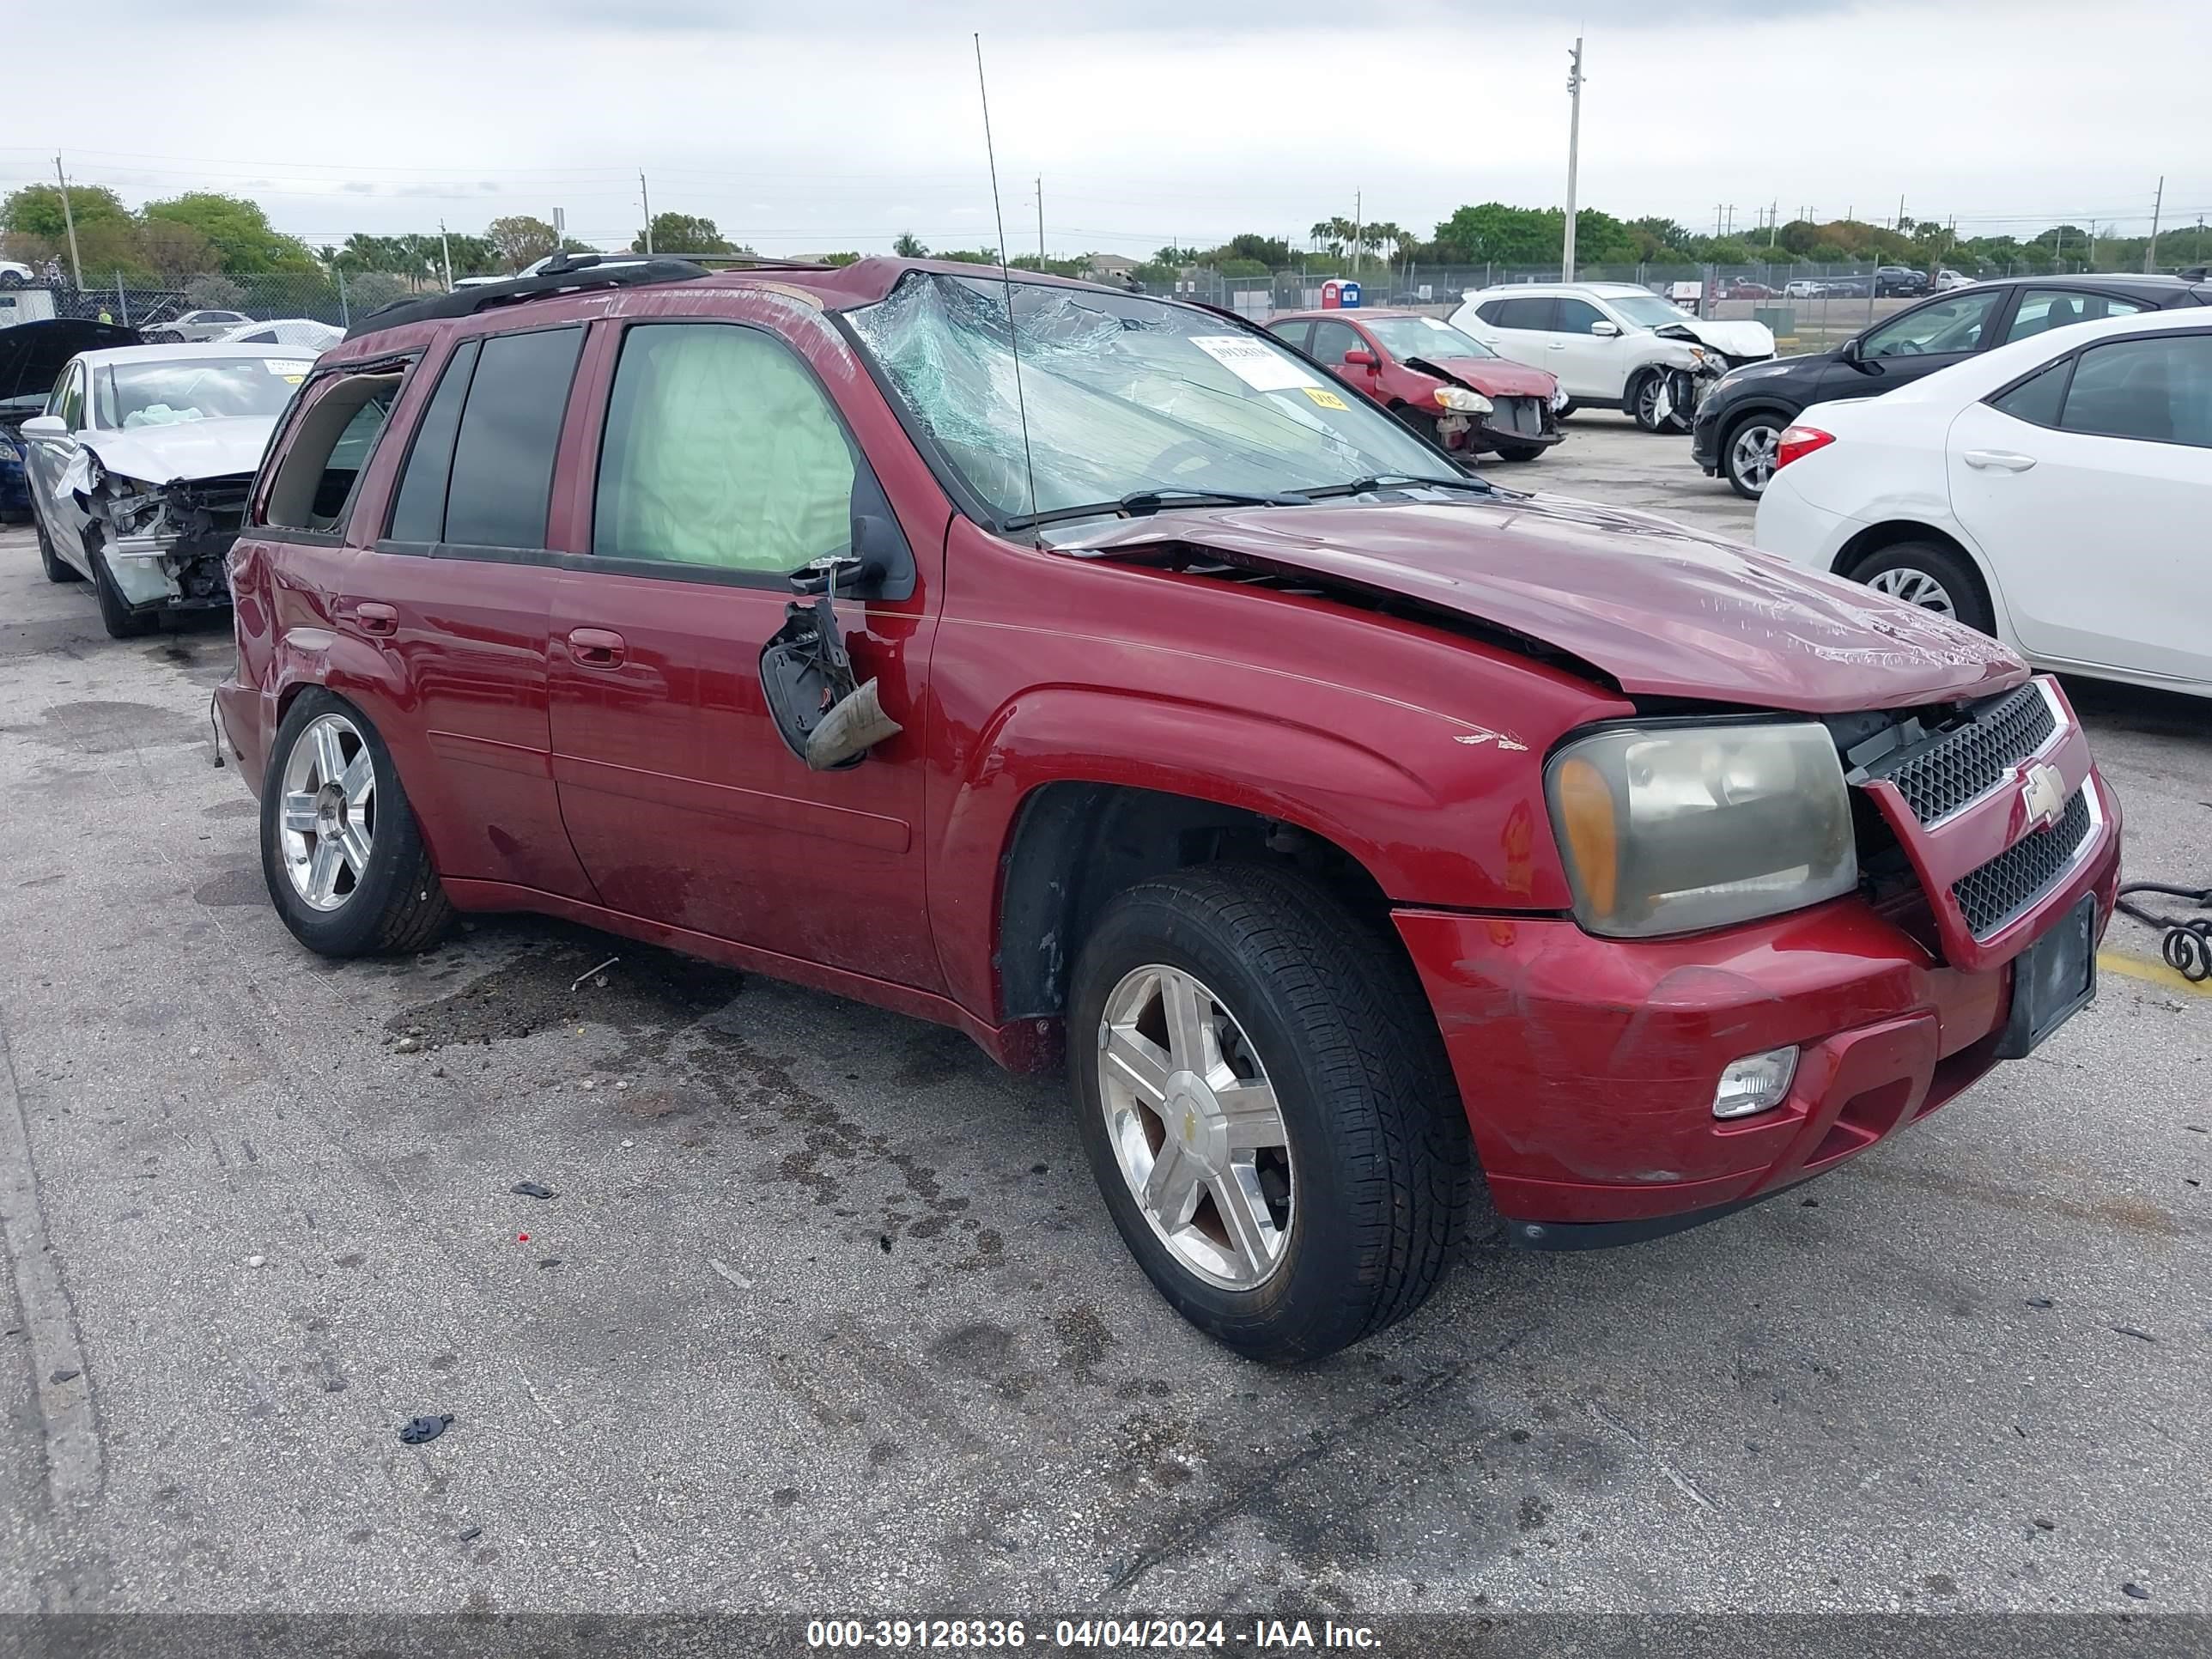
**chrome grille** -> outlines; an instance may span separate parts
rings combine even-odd
[[[1934,823],[2002,782],[2014,765],[2039,749],[2053,735],[2055,723],[2050,701],[2033,681],[1976,710],[1970,723],[1896,759],[1887,759],[1869,769],[1869,778],[1886,777],[1895,784],[1918,822]]]
[[[1971,933],[1978,939],[1986,939],[2043,895],[2062,874],[2088,836],[2093,826],[2086,788],[2075,793],[2057,823],[2022,840],[1954,883],[1951,890]]]

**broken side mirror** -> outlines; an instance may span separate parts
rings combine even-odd
[[[903,560],[906,591],[912,591],[911,556],[893,520],[875,514],[854,515],[849,550],[814,560],[788,578],[794,590],[813,598],[787,604],[784,625],[764,645],[759,661],[765,699],[777,730],[788,748],[812,770],[845,769],[858,764],[873,745],[901,732],[902,726],[882,710],[878,681],[857,682],[835,611],[836,599],[882,596]]]

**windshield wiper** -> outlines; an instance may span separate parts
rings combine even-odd
[[[1474,477],[1446,478],[1401,473],[1388,473],[1370,476],[1337,485],[1316,487],[1304,492],[1311,499],[1365,494],[1386,487],[1428,487],[1463,489],[1483,494],[1495,493],[1493,485]]]
[[[1127,493],[1115,501],[1055,509],[1012,517],[1003,521],[1003,527],[1012,530],[1079,518],[1118,514],[1131,516],[1145,516],[1174,506],[1310,506],[1311,498],[1304,493],[1277,492],[1261,494],[1220,490],[1187,490],[1149,489]]]

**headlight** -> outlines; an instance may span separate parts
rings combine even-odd
[[[1490,399],[1479,392],[1464,387],[1445,386],[1437,388],[1434,394],[1436,401],[1444,409],[1458,412],[1478,415],[1491,413],[1495,407]]]
[[[1858,880],[1848,793],[1833,739],[1823,726],[1805,722],[1609,729],[1570,744],[1555,754],[1546,770],[1552,821],[1573,890],[1577,918],[1589,933],[1620,938],[1643,938],[1700,931],[1791,910],[1850,892]]]

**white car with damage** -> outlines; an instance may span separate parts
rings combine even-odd
[[[1449,320],[1510,362],[1547,370],[1556,377],[1574,406],[1624,410],[1646,430],[1686,429],[1698,387],[1731,369],[1774,356],[1774,336],[1763,323],[1699,319],[1637,284],[1613,283],[1502,285],[1469,292]]]
[[[172,343],[82,351],[64,366],[42,413],[20,425],[41,562],[51,581],[91,580],[108,634],[121,639],[150,631],[162,612],[218,607],[229,603],[226,556],[240,530],[252,482],[270,434],[313,365],[314,353],[299,347]]]

